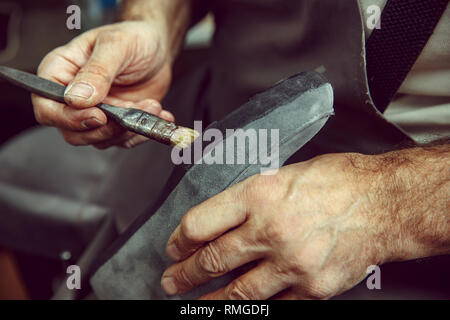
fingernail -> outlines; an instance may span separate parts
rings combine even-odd
[[[94,93],[94,89],[90,84],[86,83],[78,82],[79,83],[75,83],[69,87],[67,92],[65,92],[65,96],[70,96],[77,97],[85,99],[89,99],[92,95]]]
[[[176,246],[175,244],[170,244],[167,248],[167,253],[171,259],[172,258],[174,260],[179,260],[181,255],[179,250]]]
[[[167,294],[172,295],[176,294],[178,291],[174,278],[170,277],[163,277],[161,283],[161,285],[163,289]]]
[[[89,129],[97,128],[104,125],[105,123],[95,118],[88,118],[90,119],[83,120],[81,123],[81,124],[84,128]]]

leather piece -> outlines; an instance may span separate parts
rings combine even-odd
[[[243,164],[198,164],[177,167],[174,176],[185,174],[163,204],[155,213],[151,212],[147,215],[148,220],[140,221],[116,243],[113,250],[99,262],[99,267],[91,279],[91,284],[96,295],[102,299],[193,299],[222,286],[240,274],[240,269],[212,281],[183,295],[175,297],[166,296],[159,285],[163,271],[172,263],[165,253],[165,245],[170,235],[181,220],[182,216],[192,207],[252,175],[259,173],[264,164],[258,163],[247,163]],[[207,129],[216,128],[223,133],[227,129],[279,129],[279,160],[280,166],[294,153],[306,143],[321,129],[333,112],[333,100],[332,87],[320,74],[313,72],[306,72],[290,78],[264,92],[257,95],[244,105],[221,121],[211,124]],[[211,151],[218,152],[220,147],[226,153],[225,145],[232,135],[217,143]],[[245,152],[248,157],[249,149],[239,150],[236,143],[233,152]]]

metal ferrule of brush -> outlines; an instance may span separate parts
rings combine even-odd
[[[173,145],[171,138],[174,132],[178,127],[173,123],[165,120],[141,110],[130,108],[120,108],[103,104],[102,104],[97,107],[99,107],[123,126],[129,130],[152,139],[168,145]]]

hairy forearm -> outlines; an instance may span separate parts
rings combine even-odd
[[[167,42],[168,50],[172,61],[174,60],[181,48],[187,31],[191,24],[192,6],[192,0],[124,0],[122,6],[122,20],[129,20],[150,21],[157,24],[164,36]]]
[[[450,146],[449,142],[439,145],[406,149],[392,152],[377,156],[378,160],[378,167],[382,170],[383,190],[380,190],[385,199],[383,206],[387,211],[391,218],[392,225],[391,230],[393,236],[392,240],[395,245],[391,260],[406,260],[450,253]]]

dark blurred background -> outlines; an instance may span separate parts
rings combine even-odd
[[[99,0],[73,1],[51,0],[0,0],[0,64],[34,73],[43,57],[51,50],[66,43],[82,32],[93,27],[114,21],[116,0]],[[46,299],[50,298],[58,279],[64,272],[64,257],[60,260],[40,257],[24,252],[13,252],[0,248],[0,298],[19,298]],[[30,94],[5,82],[0,80],[0,147],[25,130],[37,125],[34,117]],[[66,21],[69,16],[66,12],[68,6],[73,4],[80,5],[82,18],[81,30],[69,30],[66,26]]]

